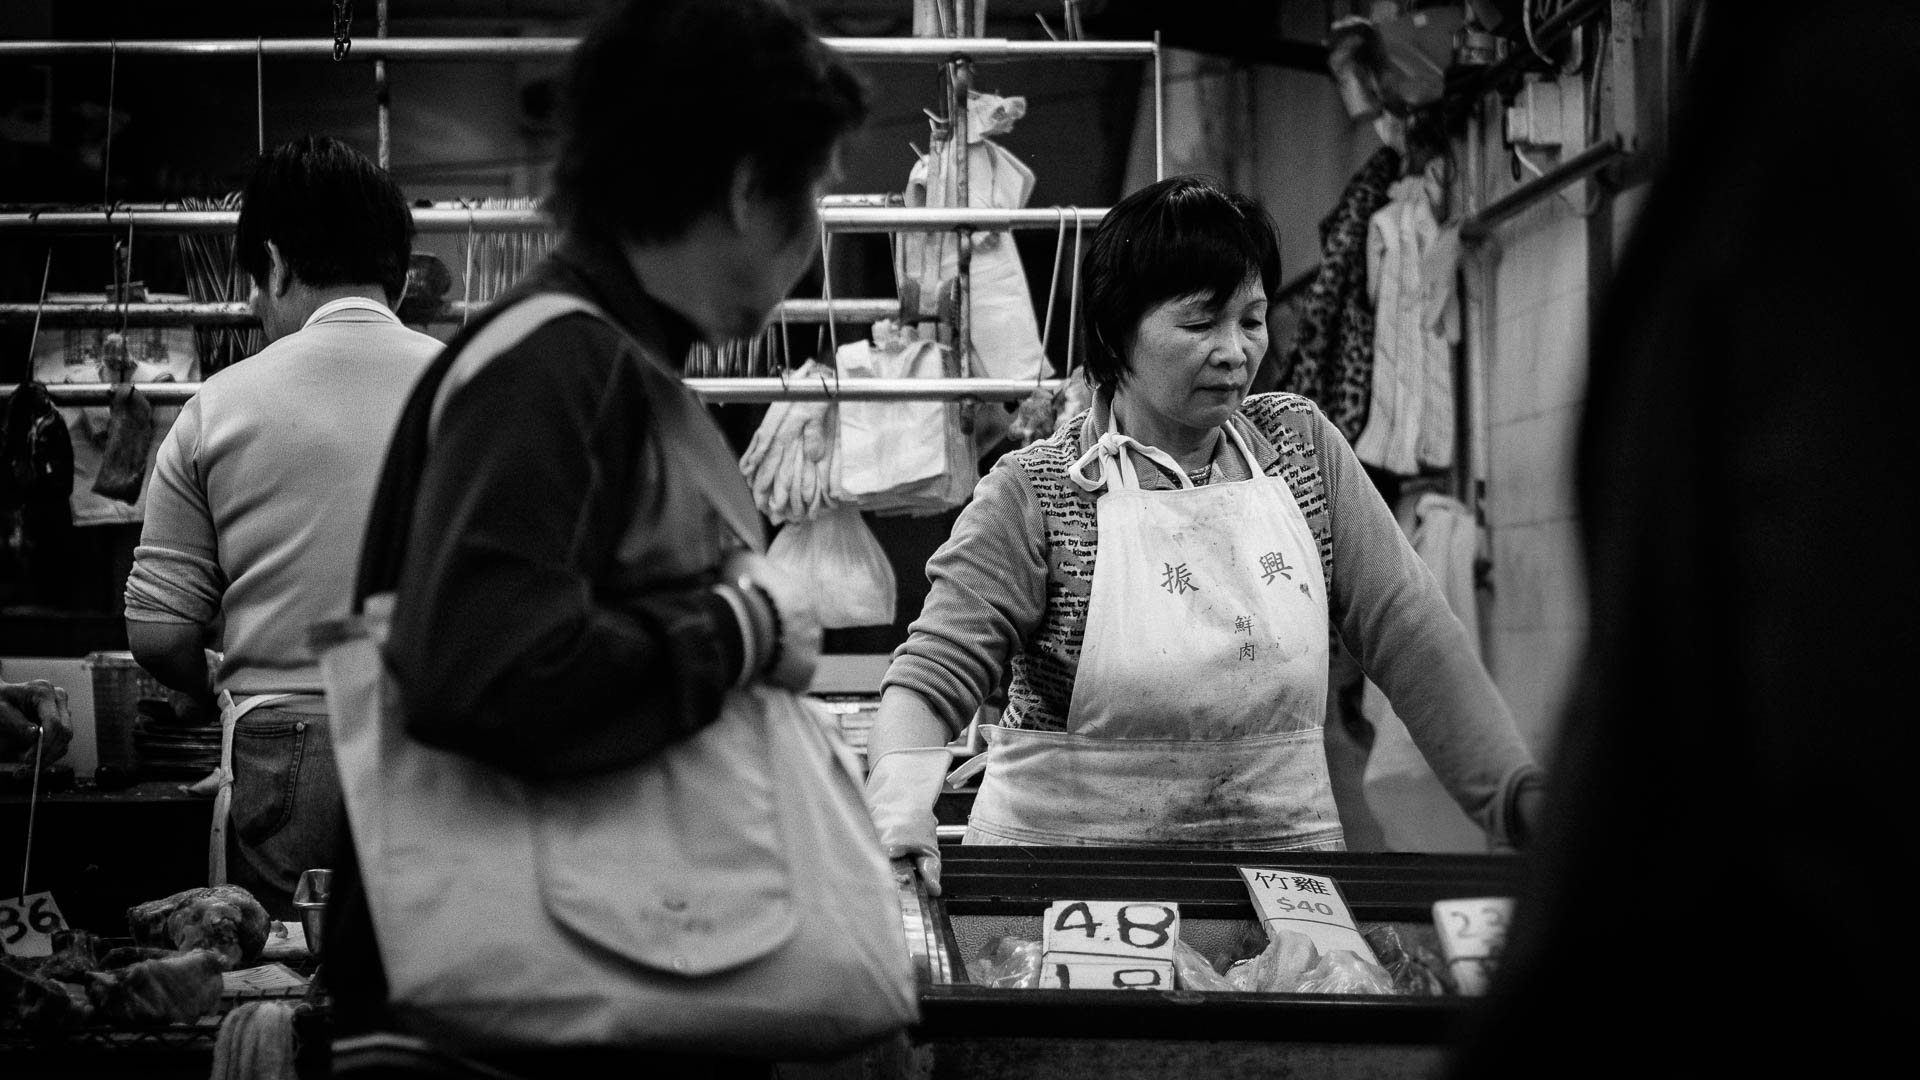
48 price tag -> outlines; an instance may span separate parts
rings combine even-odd
[[[1173,943],[1179,936],[1178,905],[1168,903],[1115,901],[1055,901],[1043,915],[1043,951],[1047,954],[1072,954],[1078,957],[1109,957],[1125,959],[1173,960]]]
[[[14,899],[0,900],[0,952],[20,957],[41,957],[52,955],[52,935],[68,927],[50,892],[43,891]]]
[[[1178,905],[1155,902],[1107,901],[1055,901],[1043,915],[1043,952],[1040,985],[1044,988],[1075,989],[1150,990],[1173,988],[1173,950],[1180,931]]]

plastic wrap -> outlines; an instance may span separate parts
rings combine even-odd
[[[1267,945],[1256,956],[1234,963],[1224,975],[1238,990],[1246,992],[1285,993],[1296,992],[1298,982],[1321,962],[1319,951],[1310,938],[1298,932],[1283,928],[1275,928],[1270,931]]]
[[[1362,933],[1391,979],[1396,992],[1415,996],[1443,996],[1455,992],[1443,961],[1432,949],[1406,942],[1395,926],[1383,923],[1363,928]]]
[[[1385,969],[1346,949],[1336,949],[1324,954],[1315,966],[1302,974],[1292,990],[1298,993],[1391,995],[1397,992],[1392,978]]]
[[[1043,946],[1041,941],[1007,935],[992,939],[981,955],[967,962],[968,975],[973,984],[995,988],[1033,988],[1038,987]]]
[[[1174,961],[1177,983],[1182,989],[1211,992],[1231,992],[1239,989],[1234,983],[1216,971],[1203,954],[1183,940],[1174,939]]]

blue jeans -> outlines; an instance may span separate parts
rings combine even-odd
[[[249,890],[274,919],[293,920],[299,916],[292,904],[293,891],[302,870],[330,867],[344,812],[325,705],[316,695],[258,707],[239,719],[234,730],[232,807],[227,840],[228,879]]]

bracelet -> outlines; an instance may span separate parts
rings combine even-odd
[[[742,644],[742,658],[740,670],[734,685],[739,688],[748,685],[758,673],[760,660],[760,643],[746,599],[736,587],[717,583],[710,590],[720,596],[730,608],[736,620]]]
[[[756,582],[748,581],[748,586],[757,592],[766,605],[772,621],[771,633],[772,643],[765,661],[763,671],[772,672],[779,664],[783,657],[784,649],[784,627],[781,613],[778,605],[764,587]]]

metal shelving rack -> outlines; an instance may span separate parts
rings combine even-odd
[[[1156,177],[1164,175],[1163,84],[1160,44],[1156,41],[1030,41],[988,37],[826,38],[828,46],[861,63],[938,63],[948,70],[951,143],[966,152],[967,94],[976,64],[1030,61],[1145,61],[1153,65]],[[853,196],[827,199],[820,212],[829,233],[883,233],[954,230],[959,236],[959,289],[954,341],[969,342],[970,241],[975,231],[1076,227],[1076,234],[1103,219],[1105,208],[1063,207],[1017,209],[921,208],[881,205],[881,197]],[[823,381],[774,378],[688,378],[687,386],[708,402],[766,402],[778,400],[1018,401],[1038,390],[1056,392],[1065,386],[1062,379],[1004,380],[967,378],[967,349],[961,348],[961,378]],[[0,62],[81,57],[208,59],[336,59],[330,39],[0,41]],[[148,235],[217,234],[233,230],[237,212],[109,206],[0,211],[0,235],[39,236],[135,232]],[[0,303],[0,321],[63,325],[242,327],[254,322],[243,303]],[[579,43],[576,37],[476,38],[387,38],[383,2],[379,37],[355,40],[342,62],[375,63],[378,81],[387,61],[531,60],[563,58]],[[502,233],[550,231],[554,225],[539,210],[468,208],[444,204],[413,211],[417,230],[424,233]],[[797,322],[870,322],[899,311],[898,300],[861,298],[845,300],[786,300],[776,314]],[[58,384],[47,387],[55,402],[69,405],[104,404],[111,385]],[[181,404],[199,390],[198,383],[137,384],[154,404]],[[956,26],[976,25],[979,0],[955,0]],[[387,101],[380,94],[380,161],[388,161]],[[438,317],[456,322],[469,312],[464,304],[450,304]],[[967,206],[967,168],[957,169],[958,201]],[[15,388],[0,384],[0,398]]]

